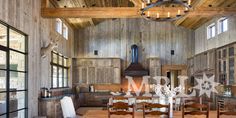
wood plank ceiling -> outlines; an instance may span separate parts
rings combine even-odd
[[[208,7],[220,7],[225,8],[223,7],[235,8],[236,6],[236,0],[194,0],[192,4],[193,6],[193,8]],[[196,16],[191,16],[191,17],[187,15],[187,16],[184,17],[174,22],[177,26],[180,25],[186,27],[186,28],[195,29],[199,27],[203,24],[205,23],[211,19],[213,18],[211,17],[204,17],[200,15]]]
[[[140,7],[142,2],[142,0],[50,0],[51,3],[57,8],[77,8],[75,7],[82,8],[101,7]],[[174,22],[173,23],[178,26],[182,26],[191,29],[195,29],[197,28],[214,17],[214,16],[207,16],[195,15],[193,16],[189,14],[184,17]],[[204,8],[208,7],[215,8],[213,7],[231,8],[235,8],[236,6],[236,0],[192,0],[192,3],[193,9],[204,7]],[[66,18],[65,20],[69,22],[74,28],[84,28],[88,26],[92,26],[97,24],[108,19],[88,18]]]

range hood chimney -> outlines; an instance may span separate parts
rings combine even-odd
[[[129,64],[128,68],[125,69],[124,75],[127,76],[144,76],[149,74],[147,69],[146,71],[138,61],[138,46],[134,44],[134,45],[131,46],[131,51],[132,61],[130,65]]]

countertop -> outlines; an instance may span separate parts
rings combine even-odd
[[[221,95],[217,95],[217,97],[224,98],[232,99],[236,99],[236,96],[229,96]]]
[[[43,98],[37,98],[42,101],[46,101],[59,100],[63,98],[65,96],[75,96],[75,94],[64,94],[66,95],[56,96],[49,97]]]

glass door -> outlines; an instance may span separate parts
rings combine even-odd
[[[7,45],[7,27],[1,24],[0,25],[0,118],[4,118],[7,117],[8,99],[7,101],[8,97],[8,92],[6,91],[8,91],[7,87],[8,89],[7,80],[7,50],[8,52]]]
[[[27,83],[27,73],[28,75],[27,64],[27,35],[16,29],[10,26],[5,23],[0,21],[0,118],[26,118],[27,116]]]
[[[1,59],[0,64],[0,115],[2,114],[4,115],[0,116],[0,118],[1,118],[4,117],[2,118],[6,117],[6,114],[5,114],[7,111],[7,72],[6,68],[7,70],[6,57],[6,50],[4,50],[4,47],[0,46],[0,61]]]

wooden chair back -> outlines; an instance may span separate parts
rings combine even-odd
[[[71,97],[66,96],[64,97],[60,100],[60,101],[63,114],[63,117],[65,118],[70,117],[73,118],[71,117],[76,117],[76,114],[72,99],[71,98]]]
[[[209,102],[206,104],[201,104],[200,102],[201,98],[193,97],[191,98],[184,98],[182,104],[182,118],[184,118],[185,115],[206,115],[206,118],[209,118],[209,110],[210,102]]]
[[[134,105],[129,105],[129,104],[125,102],[120,102],[121,101],[117,102],[114,102],[114,103],[110,105],[108,104],[107,110],[108,108],[108,118],[110,118],[112,114],[113,115],[132,115],[132,118],[134,118]],[[113,99],[116,100],[128,100],[128,98],[124,99],[126,98],[122,98],[121,97]],[[131,109],[133,110],[130,110]]]
[[[226,110],[228,111],[222,110],[220,109],[221,103],[218,102],[217,109],[217,118],[220,118],[220,115],[231,115],[236,117],[236,112],[234,111],[230,111]],[[226,107],[225,105],[224,107]],[[233,108],[232,110],[234,110]]]
[[[148,97],[140,96],[138,97],[136,97],[135,103],[135,107],[136,111],[139,110],[143,110],[143,105],[146,104],[151,103],[152,99],[152,97]]]
[[[143,118],[147,117],[145,116],[148,115],[165,115],[169,118],[170,110],[170,104],[166,105],[154,103],[146,103],[148,104],[144,104],[143,107]],[[166,108],[167,110],[168,111],[153,110],[154,109],[160,109],[161,108]]]
[[[112,98],[114,99],[112,100],[128,100],[128,98],[126,97],[120,96],[116,96]]]
[[[187,98],[182,98],[182,103],[185,104],[198,103],[200,103],[201,98],[199,97],[185,97]]]

